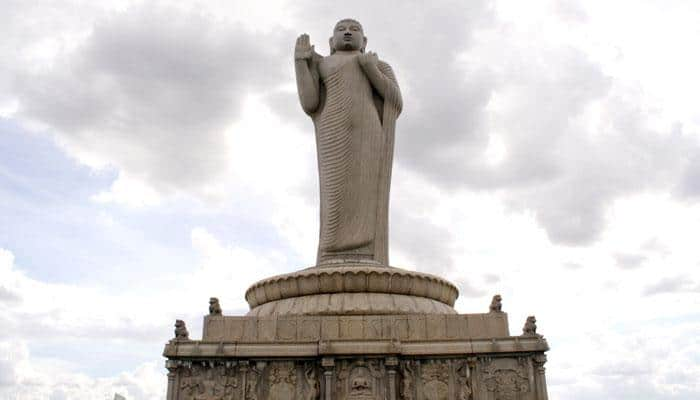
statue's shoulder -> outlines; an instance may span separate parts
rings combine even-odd
[[[386,68],[391,69],[391,67],[389,63],[379,58],[377,66],[381,68]]]
[[[381,72],[395,80],[395,75],[392,68],[391,67],[387,62],[380,59],[377,64],[378,67]]]

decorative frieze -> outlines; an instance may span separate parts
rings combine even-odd
[[[543,365],[546,360],[542,352],[528,354],[497,356],[469,356],[445,358],[434,357],[406,358],[392,356],[380,357],[329,357],[309,359],[185,360],[169,360],[166,366],[168,370],[168,400],[547,400]]]

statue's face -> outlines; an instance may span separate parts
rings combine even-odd
[[[353,21],[340,21],[335,27],[332,39],[332,46],[335,50],[346,51],[353,51],[363,49],[366,39],[363,33],[361,25]]]

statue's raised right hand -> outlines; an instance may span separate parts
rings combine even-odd
[[[309,34],[302,34],[297,38],[295,48],[295,60],[307,60],[312,58],[314,51],[314,46],[310,44]]]

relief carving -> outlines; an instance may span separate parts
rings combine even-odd
[[[457,370],[456,378],[459,385],[458,390],[458,400],[472,400],[473,392],[470,381],[471,375],[470,367],[468,363],[463,363]]]
[[[317,378],[316,369],[314,363],[309,363],[306,367],[304,372],[304,376],[307,384],[307,390],[304,397],[304,400],[318,400],[320,393],[320,386],[319,381]]]
[[[261,373],[259,369],[253,364],[249,369],[247,374],[246,381],[245,400],[258,400],[258,384],[260,377]]]
[[[449,366],[446,362],[438,361],[436,362],[429,362],[421,365],[421,373],[423,393],[426,400],[448,400],[449,386],[448,387],[449,377]]]
[[[519,393],[525,393],[530,391],[528,375],[522,365],[496,365],[489,360],[484,361],[486,365],[482,370],[482,380],[487,391],[493,392],[495,396],[495,400],[517,400]]]
[[[337,391],[339,399],[364,400],[376,400],[383,399],[385,395],[382,385],[380,383],[385,371],[383,365],[377,360],[358,360],[354,362],[343,362],[338,369]]]
[[[350,392],[348,397],[359,399],[372,399],[372,378],[368,368],[363,366],[358,366],[351,371],[350,376]]]
[[[182,368],[181,372],[180,391],[183,400],[232,400],[238,397],[239,379],[235,370],[229,366],[225,365],[220,365],[216,366],[201,364],[194,364]]]
[[[270,383],[270,389],[269,396],[270,400],[293,400],[296,396],[296,384],[297,382],[296,369],[293,362],[278,362],[280,363],[275,363],[271,366]]]
[[[401,371],[402,381],[401,386],[400,395],[403,400],[414,400],[415,397],[414,392],[415,394],[414,372],[415,368],[412,360],[407,360],[401,364]]]

